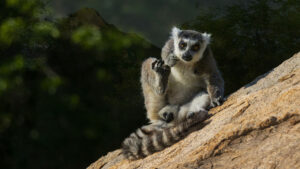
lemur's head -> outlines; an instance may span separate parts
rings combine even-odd
[[[207,46],[210,42],[210,38],[211,34],[196,32],[198,31],[188,30],[180,30],[179,28],[175,27],[172,29],[172,33],[171,35],[174,40],[174,53],[179,59],[185,63],[193,63],[199,61],[203,56],[203,54]]]

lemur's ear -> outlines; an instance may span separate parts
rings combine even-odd
[[[206,42],[208,45],[210,43],[211,39],[211,34],[209,33],[204,32],[203,34],[202,32],[202,36],[205,43]]]
[[[171,37],[172,36],[173,37],[177,37],[178,35],[181,31],[180,29],[174,26],[172,29]]]

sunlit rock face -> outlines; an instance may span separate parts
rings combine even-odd
[[[300,149],[299,145],[300,141],[300,59],[300,53],[298,53],[274,69],[267,73],[260,76],[234,93],[229,96],[226,102],[222,105],[213,109],[209,112],[212,116],[204,122],[208,124],[202,129],[192,133],[187,137],[169,148],[140,160],[134,161],[129,161],[123,158],[120,150],[113,151],[102,157],[88,167],[89,169],[100,168],[200,168],[300,168]]]

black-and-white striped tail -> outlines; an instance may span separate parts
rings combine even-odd
[[[156,125],[146,125],[138,129],[134,132],[127,138],[123,141],[122,146],[122,152],[125,157],[130,160],[134,160],[138,159],[143,158],[154,153],[155,152],[160,151],[167,147],[172,145],[186,136],[189,132],[189,128],[198,123],[204,120],[202,116],[202,118],[195,116],[192,118],[184,121],[173,127],[167,127],[163,128]]]

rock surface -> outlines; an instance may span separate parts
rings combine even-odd
[[[211,117],[205,121],[209,123],[201,129],[192,133],[184,139],[172,146],[143,159],[131,162],[123,158],[120,150],[113,151],[102,157],[88,167],[88,169],[109,168],[113,169],[122,168],[176,168],[180,169],[185,168],[266,168],[270,169],[281,168],[300,168],[300,63],[300,53],[298,53],[271,71],[259,77],[249,84],[243,87],[228,97],[227,101],[223,105],[210,110]]]

